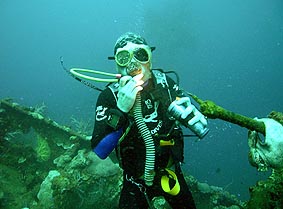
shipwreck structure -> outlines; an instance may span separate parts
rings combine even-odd
[[[87,209],[90,208],[115,208],[118,204],[118,200],[122,178],[122,173],[118,165],[112,162],[109,158],[103,161],[96,157],[90,149],[89,137],[79,131],[75,131],[69,127],[60,125],[46,116],[41,112],[41,108],[25,107],[18,104],[9,99],[0,100],[0,208],[6,209],[23,208],[37,209],[48,208],[68,209],[77,208]],[[282,171],[274,171],[272,175],[265,181],[257,182],[259,183],[250,189],[251,193],[251,199],[247,202],[242,202],[235,197],[219,187],[210,186],[205,183],[198,182],[193,176],[186,176],[187,182],[191,188],[198,208],[216,209],[225,208],[280,208],[283,204],[283,184]],[[156,203],[155,208],[167,208],[162,199]],[[274,114],[274,118],[278,116],[278,114]]]

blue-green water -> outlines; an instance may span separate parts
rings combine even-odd
[[[44,103],[48,106],[48,116],[62,124],[70,124],[71,116],[88,121],[94,119],[94,108],[98,93],[84,86],[70,77],[61,69],[59,58],[63,55],[67,67],[83,67],[115,73],[115,64],[107,59],[113,52],[113,46],[118,36],[127,31],[131,31],[142,34],[150,44],[157,47],[153,55],[153,67],[177,71],[181,78],[181,86],[203,99],[209,99],[230,110],[251,117],[265,117],[272,110],[283,111],[282,83],[283,69],[283,0],[233,0],[228,0],[150,1],[112,1],[108,0],[62,1],[36,1],[2,0],[0,4],[0,74],[0,98],[11,97],[18,103],[28,106]],[[258,173],[248,162],[247,130],[218,120],[209,120],[210,134],[198,142],[190,138],[186,142],[185,172],[194,176],[200,181],[223,187],[243,200],[249,199],[248,187],[255,184],[257,180],[267,178],[266,174]]]

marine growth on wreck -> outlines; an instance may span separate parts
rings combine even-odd
[[[66,126],[62,126],[33,108],[29,108],[21,106],[11,100],[0,100],[0,208],[6,209],[25,208],[37,209],[48,208],[70,208],[98,208],[117,208],[120,189],[122,178],[122,172],[118,165],[112,162],[109,158],[103,161],[98,158],[90,149],[88,138],[84,133],[79,133]],[[198,208],[280,208],[283,204],[283,188],[282,170],[276,170],[272,174],[266,181],[261,181],[250,188],[251,198],[248,202],[242,202],[221,187],[211,186],[205,183],[199,182],[192,176],[185,176],[193,194]],[[155,203],[155,208],[168,208],[160,196]],[[273,112],[270,117],[283,119],[278,113]]]

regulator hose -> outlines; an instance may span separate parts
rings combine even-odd
[[[141,135],[144,141],[145,146],[146,150],[146,154],[145,165],[144,176],[145,184],[150,187],[153,183],[154,178],[155,174],[154,170],[155,164],[155,148],[154,144],[153,139],[150,132],[143,119],[142,112],[141,101],[141,97],[140,92],[138,92],[135,103],[134,112],[134,119],[139,131],[141,132]]]

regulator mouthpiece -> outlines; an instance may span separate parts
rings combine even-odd
[[[129,64],[130,65],[126,67],[126,70],[127,74],[133,77],[134,76],[142,73],[142,65],[140,63],[136,62],[132,62]]]

